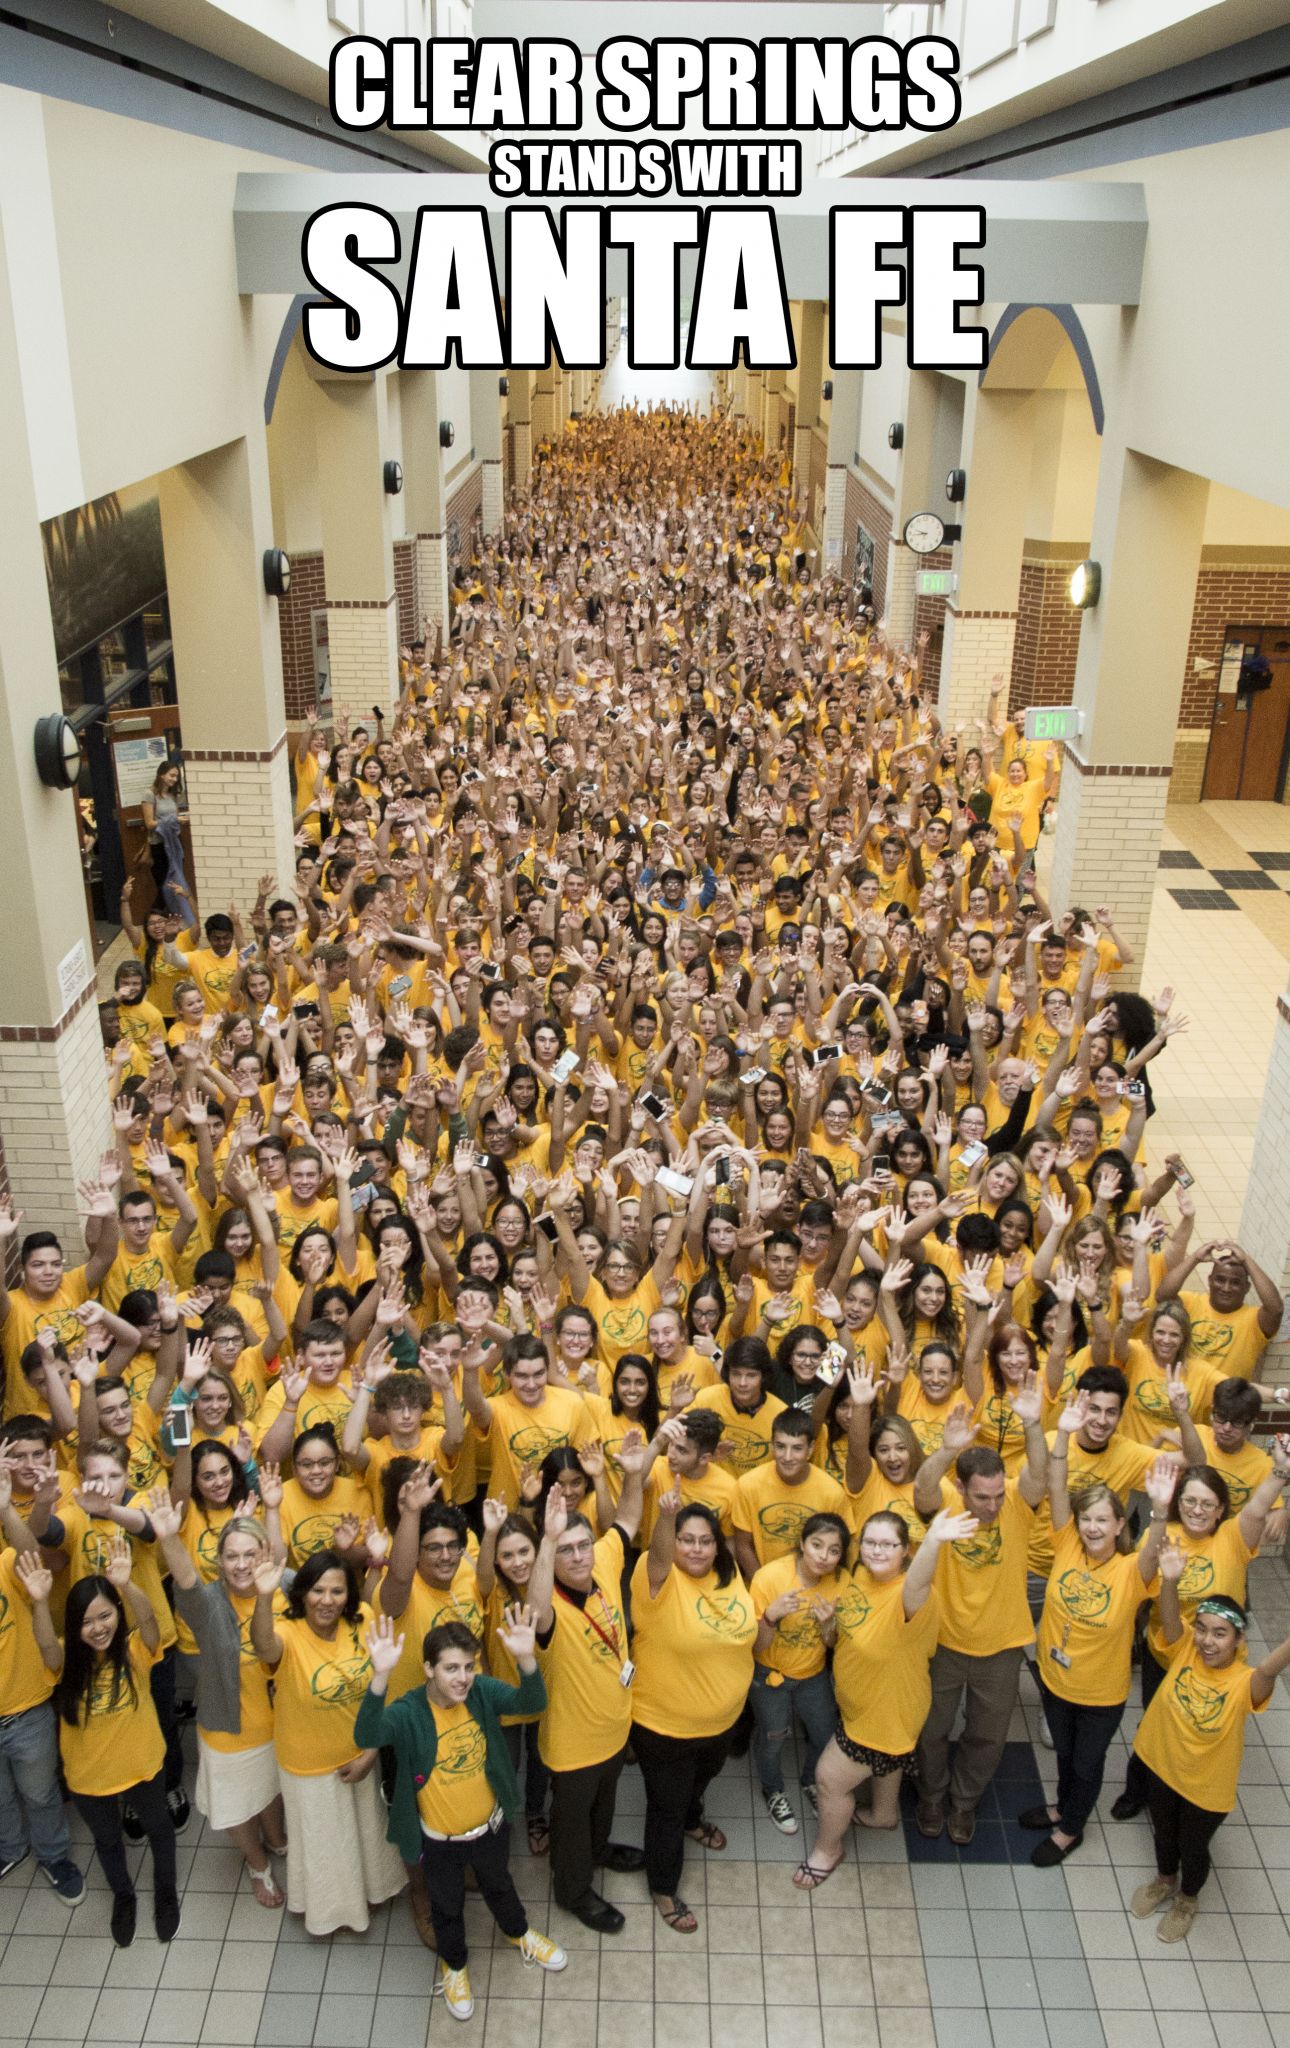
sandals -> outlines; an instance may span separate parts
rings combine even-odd
[[[675,1894],[672,1903],[672,1909],[668,1911],[655,1899],[656,1907],[660,1916],[673,1931],[682,1934],[691,1934],[697,1932],[698,1925],[697,1918],[680,1896]]]
[[[527,1817],[527,1828],[529,1853],[536,1858],[549,1854],[550,1838],[550,1825],[545,1815],[532,1815]]]
[[[793,1874],[792,1881],[797,1888],[811,1892],[827,1881],[841,1864],[842,1858],[836,1863],[827,1867],[816,1866],[806,1859],[799,1864]]]
[[[252,1870],[248,1865],[247,1873],[256,1903],[268,1910],[280,1909],[285,1902],[283,1894],[277,1885],[271,1866],[261,1871]]]
[[[725,1850],[728,1845],[727,1838],[721,1829],[712,1821],[702,1820],[696,1828],[685,1830],[686,1837],[700,1843],[707,1851],[718,1852]]]

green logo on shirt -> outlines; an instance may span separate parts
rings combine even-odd
[[[1075,1618],[1086,1623],[1100,1626],[1111,1603],[1111,1590],[1101,1580],[1081,1570],[1073,1568],[1061,1574],[1057,1588],[1059,1597],[1067,1612]]]
[[[748,1617],[747,1606],[736,1594],[719,1591],[700,1595],[696,1603],[696,1614],[703,1624],[718,1635],[735,1636],[744,1631]]]
[[[994,1568],[1001,1564],[1002,1550],[1002,1534],[999,1526],[996,1522],[978,1530],[974,1537],[954,1542],[952,1546],[954,1553],[968,1569]]]
[[[1174,1683],[1175,1698],[1182,1714],[1197,1732],[1204,1734],[1213,1732],[1222,1716],[1225,1694],[1205,1683],[1196,1673],[1191,1665],[1187,1664],[1178,1671]]]

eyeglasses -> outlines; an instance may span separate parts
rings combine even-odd
[[[868,1537],[862,1537],[861,1548],[879,1552],[898,1551],[905,1547],[898,1539],[876,1539]]]
[[[594,1551],[594,1545],[589,1539],[571,1544],[562,1545],[557,1548],[557,1556],[562,1559],[566,1559],[588,1555]]]
[[[459,1554],[465,1546],[461,1541],[453,1541],[437,1543],[428,1541],[421,1544],[420,1548],[425,1554],[433,1556],[453,1556]]]

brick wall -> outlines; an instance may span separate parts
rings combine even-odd
[[[1066,704],[1072,701],[1082,613],[1069,601],[1068,586],[1072,570],[1087,556],[1087,549],[1072,548],[1068,553],[1041,558],[1023,556],[1019,586],[1017,623],[1012,663],[1009,709],[1014,710],[1033,704]]]
[[[414,556],[416,543],[409,538],[393,542],[395,588],[398,616],[398,632],[400,645],[408,645],[415,636],[419,625],[416,601]]]
[[[852,548],[857,524],[862,524],[876,542],[873,570],[873,602],[876,611],[880,617],[885,609],[889,545],[891,537],[891,516],[889,510],[865,486],[853,472],[848,471],[846,509],[847,553],[844,557],[844,571],[849,575],[852,569]]]
[[[482,503],[482,468],[477,462],[468,476],[448,500],[446,507],[446,525],[450,535],[455,525],[458,530],[462,547],[467,544],[472,526],[481,515]],[[453,557],[450,548],[449,557],[451,564]]]
[[[1290,566],[1209,564],[1202,559],[1185,665],[1180,723],[1182,729],[1209,728],[1212,721],[1226,628],[1237,625],[1290,626]],[[1193,661],[1199,656],[1215,664],[1210,674],[1196,675]]]
[[[321,552],[293,555],[290,590],[278,603],[278,610],[286,713],[288,720],[301,719],[315,697],[311,613],[325,603],[324,563]]]
[[[944,597],[920,596],[915,597],[913,631],[914,642],[922,631],[929,631],[930,637],[923,660],[922,672],[925,691],[929,696],[939,687],[946,601]],[[947,548],[919,558],[917,568],[932,570],[951,570],[953,563],[952,551]]]

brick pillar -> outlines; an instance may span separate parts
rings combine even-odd
[[[96,1178],[100,1157],[113,1143],[102,1039],[92,979],[64,1013],[50,1026],[0,1026],[0,1119],[8,1178],[15,1206],[25,1211],[23,1233],[39,1228],[53,1229],[60,1237],[69,1266],[84,1261],[84,1227],[76,1196],[77,1181]]]
[[[1010,676],[1018,612],[959,610],[954,597],[946,601],[938,707],[944,725],[954,731],[985,712],[995,675]]]
[[[413,550],[413,570],[418,620],[428,621],[432,627],[443,626],[445,643],[448,635],[451,606],[445,531],[440,530],[432,533],[415,535]]]
[[[899,534],[893,531],[888,551],[885,612],[887,634],[890,638],[908,643],[914,638],[917,558],[905,544]]]
[[[331,600],[327,602],[333,725],[337,736],[350,733],[355,724],[365,724],[370,732],[374,705],[387,712],[398,700],[398,624],[396,596],[392,593],[384,600]]]
[[[1051,899],[1059,915],[1076,902],[1089,906],[1107,902],[1113,906],[1116,926],[1135,953],[1135,964],[1118,979],[1126,986],[1137,986],[1146,944],[1170,774],[1168,765],[1127,765],[1089,764],[1074,746],[1065,747],[1054,841]]]
[[[389,448],[386,383],[379,377],[372,380],[320,378],[315,382],[319,491],[328,594],[327,603],[333,723],[338,736],[358,722],[372,726],[372,706],[390,710],[398,700],[398,620],[393,551],[393,508],[403,502],[384,493],[381,471]],[[405,415],[408,490],[426,462],[438,460],[437,430],[429,450]]]
[[[189,801],[194,864],[203,903],[222,909],[232,900],[245,907],[254,901],[261,875],[274,874],[280,889],[287,889],[294,869],[293,814],[288,765],[289,748],[285,731],[273,749],[263,752],[184,748],[185,777]]]

